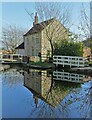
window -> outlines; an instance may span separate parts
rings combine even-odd
[[[32,56],[34,56],[34,49],[32,47]]]

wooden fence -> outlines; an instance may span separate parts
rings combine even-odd
[[[70,66],[70,67],[74,66],[79,67],[84,67],[86,64],[87,66],[88,60],[86,60],[86,59],[82,57],[72,56],[62,56],[56,55],[54,56],[53,57],[53,63],[57,66],[59,65],[63,65],[63,67],[66,66]]]
[[[10,62],[14,63],[12,62],[17,63],[21,63],[26,61],[25,57],[27,57],[19,54],[0,54],[0,61],[1,63],[5,63],[8,62],[6,63]]]
[[[67,72],[63,71],[64,72],[58,71],[53,71],[53,78],[54,80],[65,81],[79,83],[83,83],[88,81],[92,79],[91,78],[87,76],[82,74],[72,73]]]

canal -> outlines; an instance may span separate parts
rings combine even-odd
[[[71,73],[68,72],[63,70],[58,71],[43,70],[29,69],[25,70],[18,68],[12,68],[0,73],[0,78],[2,81],[2,117],[5,118],[90,118],[90,107],[91,109],[92,101],[90,95],[92,88],[92,76],[88,76],[83,74]]]

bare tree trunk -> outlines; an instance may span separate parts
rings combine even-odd
[[[51,47],[51,58],[53,58],[53,51],[54,53],[53,49],[53,45],[51,40],[49,40]]]

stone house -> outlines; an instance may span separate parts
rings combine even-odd
[[[45,60],[48,55],[50,58],[51,52],[51,45],[49,40],[50,40],[51,37],[53,42],[53,44],[57,41],[61,40],[69,38],[68,37],[68,33],[69,33],[67,29],[65,28],[63,24],[59,23],[61,22],[55,18],[50,19],[42,22],[38,23],[38,17],[36,12],[33,24],[33,26],[25,35],[24,33],[23,39],[24,37],[24,42],[16,48],[17,53],[22,54],[29,57],[31,61],[39,61],[39,56],[41,56],[41,58]]]

